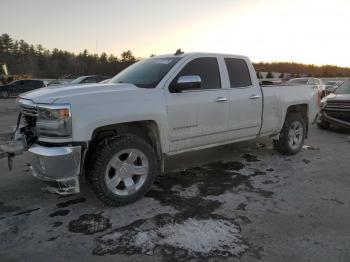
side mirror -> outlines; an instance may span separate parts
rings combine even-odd
[[[200,76],[194,75],[189,75],[187,76],[182,76],[178,79],[176,83],[171,84],[169,88],[170,92],[174,93],[178,93],[183,91],[186,90],[200,89],[201,88],[201,84],[202,82]]]

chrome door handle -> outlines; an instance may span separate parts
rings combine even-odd
[[[229,100],[225,97],[217,97],[215,100],[215,102],[225,102]]]
[[[250,99],[254,99],[252,100],[257,99],[261,98],[261,96],[259,95],[253,94],[255,95],[252,95],[248,98]]]

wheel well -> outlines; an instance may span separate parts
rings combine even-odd
[[[302,115],[305,121],[306,125],[306,139],[308,135],[309,124],[308,111],[308,105],[306,104],[299,104],[297,105],[293,105],[289,106],[287,110],[286,117],[291,113],[298,113]]]
[[[85,167],[92,162],[88,160],[90,160],[96,147],[100,142],[109,137],[120,136],[124,134],[132,134],[140,137],[146,140],[153,148],[157,156],[158,161],[162,162],[162,152],[161,145],[160,134],[158,126],[155,121],[150,120],[146,121],[131,122],[111,125],[100,127],[94,130],[89,146],[86,156]]]

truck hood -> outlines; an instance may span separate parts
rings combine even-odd
[[[327,96],[327,101],[350,101],[350,94],[331,94]]]
[[[138,89],[139,88],[132,84],[114,84],[108,83],[106,84],[94,84],[78,85],[56,86],[52,86],[41,88],[36,90],[21,94],[19,97],[24,99],[28,99],[36,103],[40,103],[49,104],[53,103],[58,100],[69,97],[74,96],[80,96],[98,94],[105,94],[118,92],[129,91]]]

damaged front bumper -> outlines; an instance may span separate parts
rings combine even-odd
[[[33,176],[45,182],[50,186],[50,190],[59,194],[74,194],[80,192],[79,177],[81,169],[81,159],[82,147],[80,146],[45,147],[34,143],[28,150],[29,154],[29,167]]]
[[[350,122],[346,121],[333,117],[329,116],[326,111],[323,110],[323,111],[319,113],[319,114],[317,122],[320,123],[324,122],[328,123],[333,126],[339,128],[346,130],[350,130]]]

